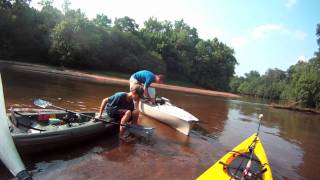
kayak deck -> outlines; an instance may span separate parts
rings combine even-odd
[[[252,157],[252,163],[249,171],[252,178],[253,179],[259,179],[268,180],[273,179],[272,174],[268,160],[265,152],[259,137],[254,134],[248,138],[241,143],[232,150],[225,155],[206,171],[196,179],[200,180],[213,179],[241,179],[242,176],[250,157],[249,147],[254,143],[256,143],[253,152],[255,153]],[[255,171],[251,173],[250,171]]]

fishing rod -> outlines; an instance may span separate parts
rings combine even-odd
[[[249,148],[249,152],[251,153],[250,156],[249,160],[246,166],[244,171],[243,172],[241,179],[242,179],[249,174],[249,172],[251,165],[254,153],[254,151],[256,144],[259,133],[260,128],[261,124],[261,121],[263,117],[263,114],[260,114],[259,116],[259,120],[258,129],[255,137],[253,141],[248,148]]]

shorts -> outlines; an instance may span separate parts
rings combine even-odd
[[[129,81],[130,85],[130,92],[132,89],[133,85],[138,84],[138,85],[142,85],[142,83],[141,83],[136,79],[132,76],[131,76]]]
[[[128,110],[126,109],[118,109],[120,110],[116,110],[110,113],[108,113],[109,117],[113,118],[115,121],[120,121],[125,114]]]

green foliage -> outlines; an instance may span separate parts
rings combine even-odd
[[[54,0],[42,0],[37,4],[39,4],[43,7],[52,7],[53,1]]]
[[[239,92],[238,89],[239,87],[244,81],[245,80],[244,77],[235,76],[231,79],[230,84],[230,92],[235,93]]]
[[[64,2],[62,6],[63,11],[65,15],[67,14],[70,9],[71,2],[69,1],[71,0],[64,0]]]
[[[320,98],[319,100],[320,94],[320,57],[312,58],[308,63],[303,63],[301,62],[295,65],[290,67],[288,71],[291,78],[288,79],[288,83],[287,87],[283,93],[281,97],[284,99],[288,99],[294,102],[296,102],[303,106],[320,108]]]
[[[277,69],[269,69],[263,77],[262,75],[260,82],[258,86],[258,90],[256,94],[261,97],[271,99],[279,99],[283,90],[284,90],[285,86],[286,73],[285,72],[281,70],[276,68]]]
[[[260,76],[260,74],[256,71],[249,71],[251,72],[245,74],[245,77],[241,77],[235,80],[239,82],[239,79],[242,78],[242,82],[241,80],[239,84],[233,84],[233,86],[234,92],[238,92],[242,94],[245,94],[264,98],[273,99],[279,99],[283,90],[284,90],[285,86],[286,74],[284,71],[277,69],[269,69],[264,75]],[[237,87],[236,85],[238,85],[238,89]]]
[[[137,34],[139,26],[138,25],[135,21],[135,20],[130,18],[127,16],[126,16],[122,18],[116,18],[114,22],[114,28],[115,28],[123,32],[130,32],[134,34]]]
[[[64,20],[55,26],[52,32],[51,39],[52,43],[50,51],[54,57],[58,58],[58,63],[63,66],[80,67],[90,66],[90,61],[96,62],[95,55],[95,50],[98,46],[100,42],[100,38],[99,31],[93,23],[89,21],[83,13],[79,10],[69,10]]]
[[[35,60],[39,60],[43,58],[47,57],[47,51],[46,40],[43,36],[43,31],[41,27],[42,20],[40,15],[38,11],[29,7],[29,1],[18,0],[14,1],[10,1],[2,0],[0,6],[0,58],[20,59],[22,56],[30,61]]]
[[[199,84],[209,88],[215,89],[226,90],[228,89],[229,83],[234,73],[234,69],[237,62],[233,55],[234,53],[233,49],[230,48],[221,42],[216,39],[205,41],[201,40],[197,43],[196,47],[196,51],[197,55],[193,62],[191,72],[191,78],[195,81],[199,81]]]
[[[280,97],[282,99],[287,99],[295,102],[297,101],[296,97],[298,96],[298,91],[297,93],[296,87],[298,86],[298,82],[300,78],[305,71],[307,67],[307,63],[303,62],[300,62],[295,65],[292,65],[287,71],[286,86]]]
[[[93,18],[93,23],[98,26],[100,27],[107,28],[107,29],[111,27],[112,20],[107,17],[106,15],[102,14],[98,14],[94,20]]]
[[[107,65],[106,69],[110,69],[115,70],[122,72],[127,72],[131,73],[139,70],[140,69],[148,69],[154,71],[158,73],[166,73],[166,68],[165,64],[160,56],[156,53],[147,50],[142,41],[136,36],[131,33],[126,32],[122,32],[116,29],[110,31],[110,35],[105,37],[102,41],[101,50],[98,54],[100,54],[104,60],[103,64]]]
[[[249,73],[245,73],[245,78],[243,78],[243,82],[240,85],[237,90],[239,93],[244,94],[256,96],[257,95],[256,90],[257,90],[256,88],[259,83],[260,78],[260,74],[256,71],[250,71]]]

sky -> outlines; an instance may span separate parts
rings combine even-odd
[[[125,16],[132,18],[142,27],[144,22],[151,17],[155,17],[161,21],[166,20],[173,21],[183,19],[188,25],[197,29],[200,38],[205,40],[212,39],[216,37],[222,42],[234,49],[236,58],[239,64],[236,67],[235,71],[236,75],[242,76],[246,73],[252,70],[257,70],[260,74],[264,74],[269,68],[278,68],[286,71],[290,66],[296,64],[298,60],[308,60],[314,56],[314,52],[318,50],[317,38],[315,34],[317,24],[320,24],[320,0],[216,0],[89,0],[91,1],[70,0],[71,4],[69,8],[76,9],[80,8],[86,14],[88,18],[92,19],[98,14],[104,14],[113,20]],[[61,10],[62,8],[63,0],[55,0],[53,5]],[[33,0],[30,5],[40,10],[38,3],[41,0]]]

